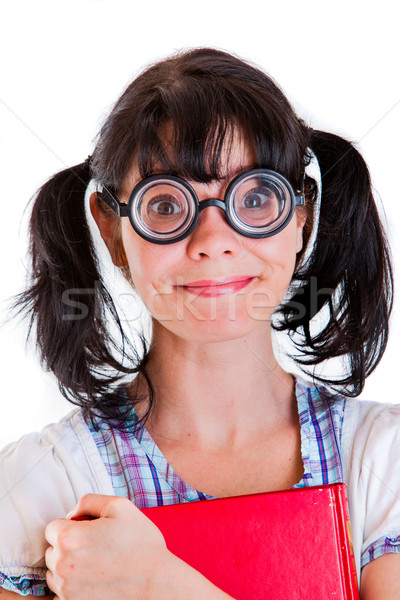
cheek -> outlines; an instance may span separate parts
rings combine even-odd
[[[248,250],[254,255],[263,261],[266,269],[277,270],[285,272],[293,272],[296,260],[296,255],[298,251],[298,245],[297,228],[289,228],[289,226],[282,231],[272,237],[259,240],[252,240],[246,244]]]
[[[136,289],[139,291],[142,286],[151,287],[153,281],[159,279],[162,268],[162,256],[159,256],[157,252],[147,248],[141,241],[131,240],[124,243],[125,253],[126,253],[128,265],[130,269],[132,279]]]
[[[155,292],[163,292],[168,285],[174,278],[174,274],[176,270],[176,265],[182,262],[181,250],[175,245],[168,246],[153,244],[148,242],[136,234],[129,224],[124,226],[121,233],[125,252],[133,283],[137,291],[146,304],[147,302],[146,296]]]
[[[138,291],[142,286],[147,272],[147,281],[150,282],[154,273],[154,265],[159,264],[159,259],[156,248],[152,249],[148,243],[135,233],[129,223],[125,220],[122,225],[121,230],[121,236],[124,249],[133,282]]]
[[[261,262],[263,266],[260,285],[257,289],[252,300],[256,305],[263,304],[272,308],[276,308],[282,301],[292,280],[293,275],[295,268],[298,242],[297,237],[297,227],[288,227],[274,236],[257,241],[251,245],[249,249]]]
[[[265,245],[265,252],[271,254],[272,259],[281,266],[282,270],[293,272],[295,267],[297,257],[297,253],[301,251],[303,243],[303,219],[299,219],[296,212],[289,224],[280,232],[264,241],[271,243]]]

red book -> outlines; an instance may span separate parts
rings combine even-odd
[[[297,599],[318,600],[359,600],[355,566],[351,543],[348,511],[344,483],[317,487],[301,488],[274,492],[148,508],[143,511],[162,532],[169,550],[199,571],[218,587],[237,600],[293,600]]]

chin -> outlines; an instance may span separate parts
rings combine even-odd
[[[247,337],[259,329],[263,336],[266,335],[266,325],[270,322],[271,314],[266,315],[261,319],[252,319],[247,314],[243,315],[238,315],[233,319],[227,314],[222,315],[217,315],[212,319],[186,319],[181,327],[175,333],[188,341],[195,343],[207,343],[226,342]]]

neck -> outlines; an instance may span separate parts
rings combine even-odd
[[[222,342],[206,343],[193,343],[176,336],[161,326],[155,327],[147,369],[155,391],[156,405],[147,426],[152,433],[165,438],[177,440],[189,435],[198,444],[223,443],[234,440],[239,444],[259,430],[265,434],[266,429],[274,430],[283,424],[293,420],[294,392],[293,378],[278,365],[273,352],[270,326],[264,325],[246,337]]]

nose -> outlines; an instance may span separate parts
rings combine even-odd
[[[217,205],[209,203],[207,207],[201,210],[197,224],[188,239],[187,251],[189,256],[194,260],[203,260],[207,258],[234,257],[240,253],[241,247],[239,236],[229,224],[227,221],[224,210]]]

